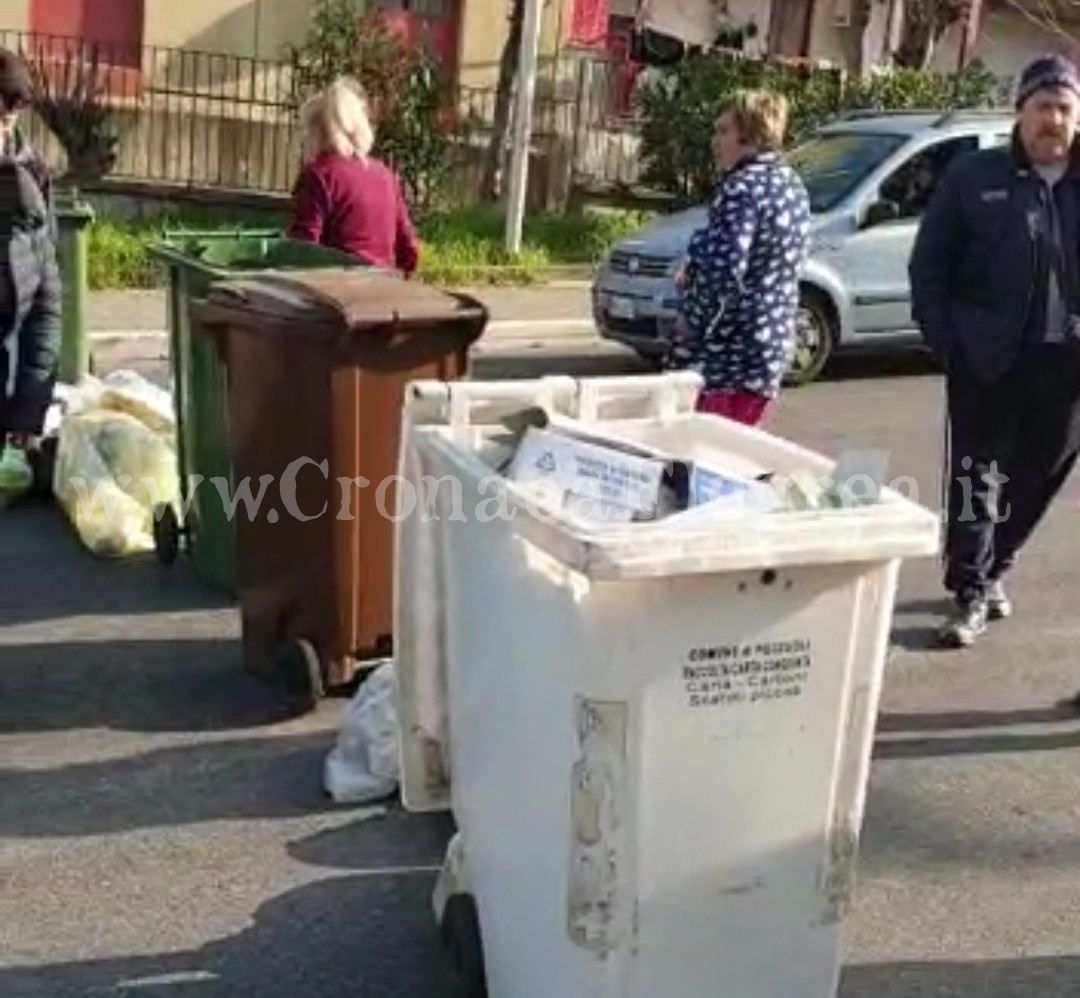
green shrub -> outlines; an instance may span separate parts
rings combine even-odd
[[[497,210],[480,208],[429,215],[419,227],[422,246],[420,278],[438,284],[527,284],[564,273],[580,274],[589,271],[612,245],[648,221],[646,214],[615,211],[589,211],[580,216],[538,215],[525,219],[522,254],[511,260],[504,248],[504,218]],[[243,222],[208,224],[204,215],[175,217],[150,223],[121,224],[103,219],[90,227],[89,280],[92,290],[158,287],[165,278],[161,268],[148,252],[149,243],[162,237],[165,231],[232,229],[246,227]]]
[[[161,284],[160,265],[147,253],[147,245],[157,235],[151,227],[129,228],[107,221],[95,222],[90,228],[88,244],[88,283],[91,290],[130,289],[154,288]]]
[[[370,8],[364,0],[319,0],[313,11],[311,29],[300,45],[287,45],[285,54],[293,70],[293,104],[298,105],[342,76],[357,78],[367,93],[376,130],[375,154],[388,161],[399,173],[409,201],[416,210],[423,210],[437,201],[455,162],[456,146],[452,119],[453,93],[445,69],[423,47],[411,48],[388,26],[379,10]]]
[[[1002,97],[1002,84],[976,62],[961,75],[905,69],[873,74],[863,80],[849,79],[839,70],[814,68],[718,54],[693,55],[643,86],[638,98],[642,119],[642,155],[645,182],[675,196],[684,205],[708,199],[715,187],[716,173],[711,145],[720,105],[736,88],[769,87],[787,95],[790,105],[789,140],[795,143],[836,115],[856,109],[888,110],[910,108],[940,109],[996,105]]]

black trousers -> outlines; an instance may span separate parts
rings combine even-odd
[[[982,596],[990,583],[1006,573],[1074,468],[1080,448],[1080,346],[1042,345],[1028,347],[1008,375],[991,385],[980,381],[959,361],[947,373],[948,432],[947,463],[947,521],[945,529],[945,587],[964,602]]]

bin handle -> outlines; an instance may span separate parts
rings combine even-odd
[[[472,425],[474,410],[480,406],[498,402],[516,403],[520,407],[541,406],[551,411],[565,411],[568,407],[566,403],[574,398],[576,385],[574,378],[564,375],[550,375],[537,379],[517,379],[494,382],[454,382],[449,385],[449,423],[454,426]]]
[[[578,418],[584,421],[598,421],[604,416],[602,411],[607,404],[617,399],[638,400],[642,403],[641,411],[634,414],[634,418],[654,417],[668,419],[693,411],[703,383],[701,376],[692,370],[661,374],[587,378],[580,382],[578,401]]]

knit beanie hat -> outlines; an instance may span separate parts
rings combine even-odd
[[[1080,99],[1080,74],[1072,61],[1060,55],[1046,55],[1033,60],[1022,72],[1016,93],[1016,105],[1018,109],[1037,91],[1047,88],[1062,88],[1070,90]]]

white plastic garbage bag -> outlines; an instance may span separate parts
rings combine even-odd
[[[392,662],[388,661],[376,669],[360,687],[346,709],[336,745],[326,758],[324,777],[325,789],[337,803],[363,803],[383,799],[396,791],[399,777],[399,724],[396,703],[395,676]]]

